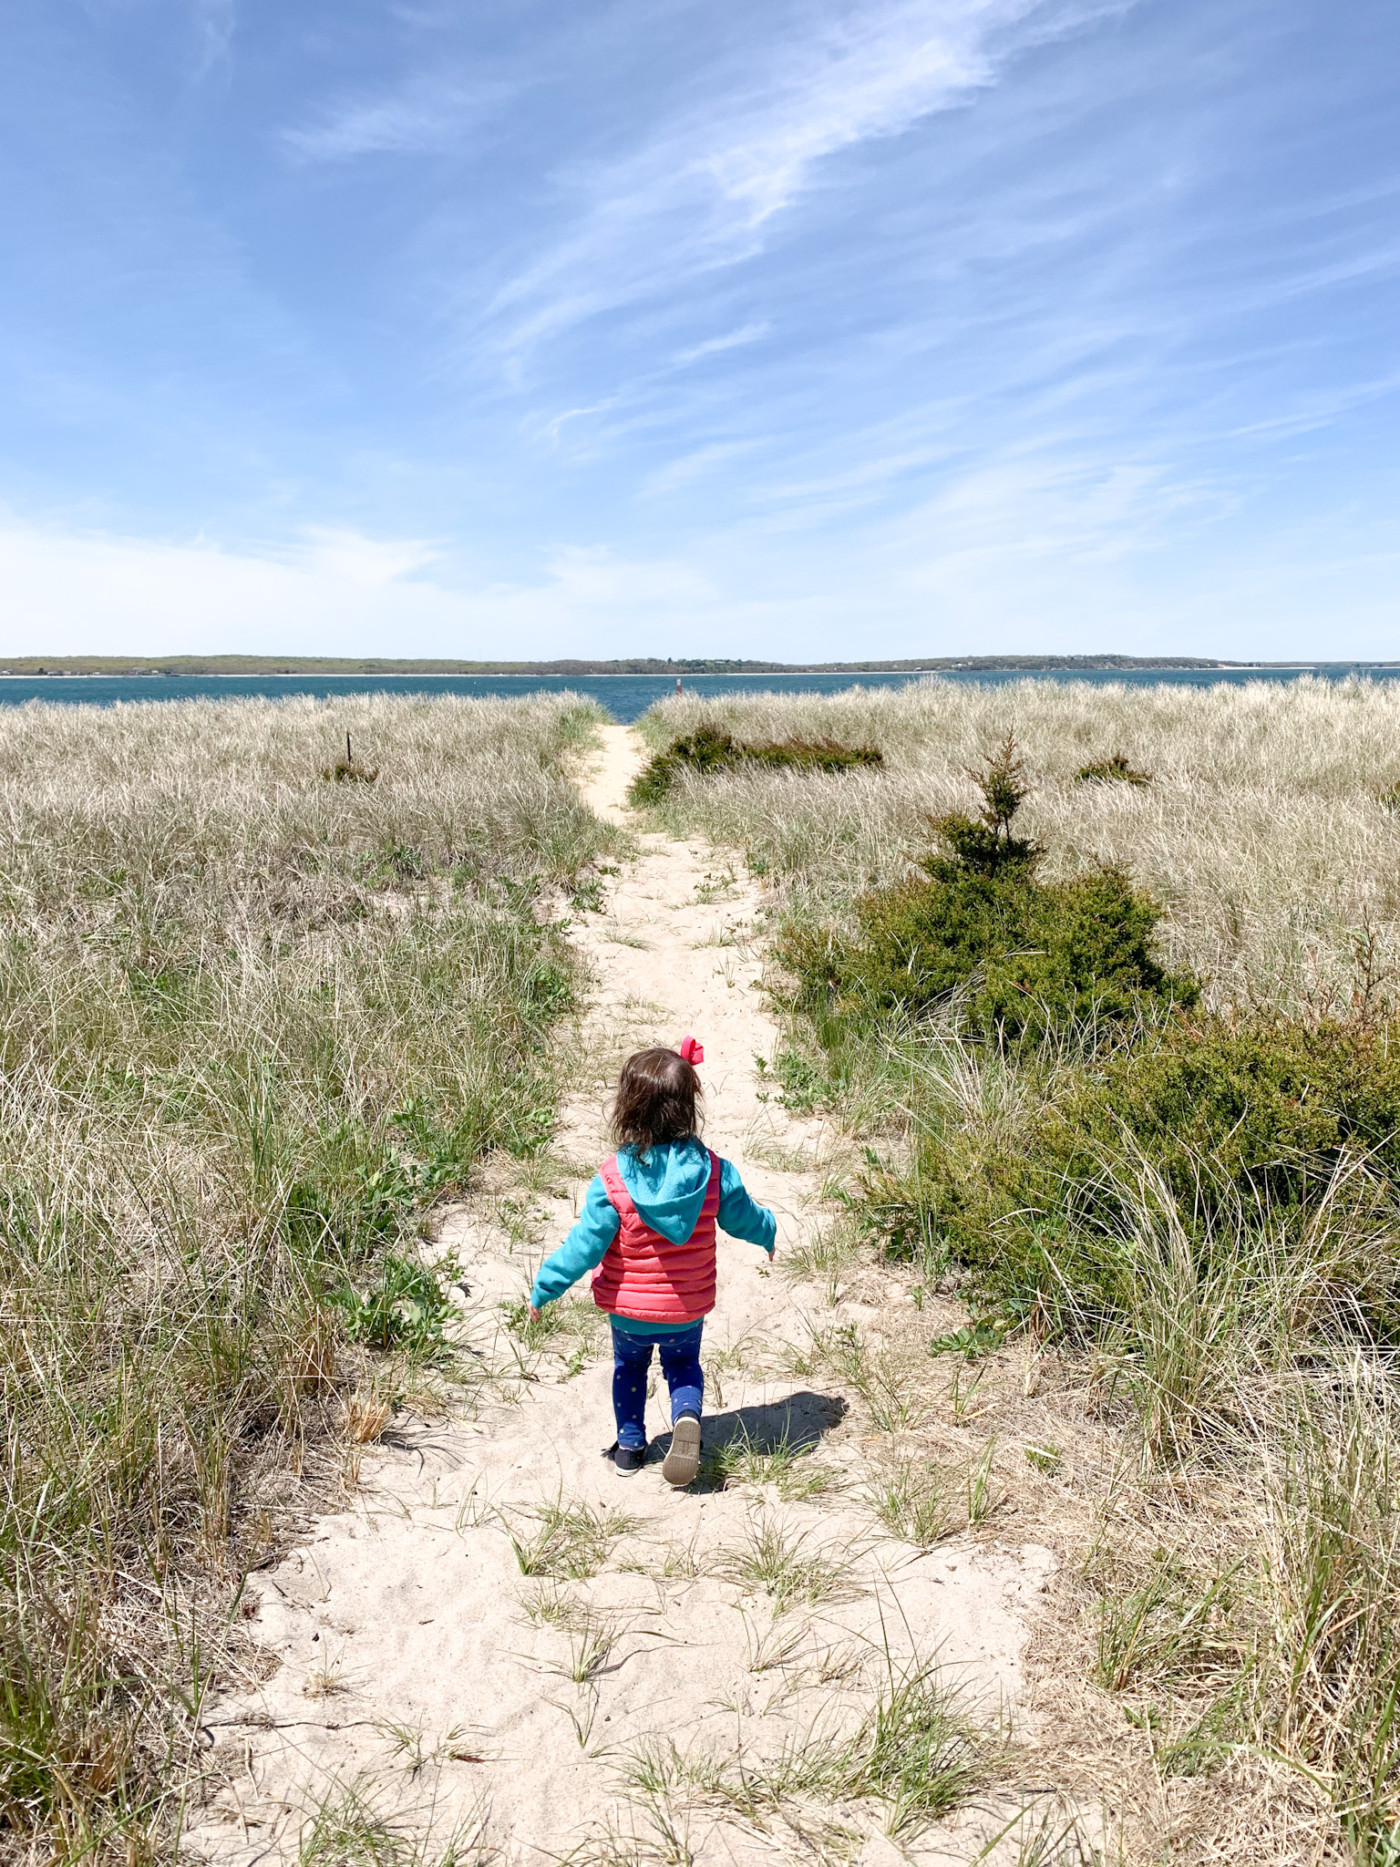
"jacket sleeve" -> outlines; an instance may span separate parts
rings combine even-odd
[[[537,1309],[561,1296],[581,1277],[599,1265],[618,1233],[621,1218],[608,1198],[601,1176],[595,1175],[587,1190],[580,1216],[563,1242],[542,1264],[534,1280],[530,1301]]]
[[[775,1214],[755,1202],[747,1192],[737,1169],[727,1160],[721,1160],[721,1193],[717,1217],[719,1226],[730,1235],[761,1246],[771,1256],[774,1250],[777,1230]]]

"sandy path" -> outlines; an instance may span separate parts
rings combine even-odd
[[[578,1176],[448,1212],[438,1241],[462,1266],[462,1338],[486,1371],[473,1416],[422,1424],[366,1451],[352,1508],[322,1520],[308,1544],[255,1582],[252,1629],[279,1663],[265,1681],[208,1712],[222,1782],[189,1838],[201,1852],[245,1867],[268,1858],[367,1859],[376,1823],[389,1822],[405,1848],[437,1861],[455,1833],[458,1859],[720,1862],[783,1858],[968,1861],[1001,1820],[995,1811],[970,1812],[897,1847],[879,1832],[888,1812],[877,1802],[822,1806],[800,1796],[740,1812],[718,1795],[664,1790],[635,1760],[649,1750],[763,1766],[822,1729],[851,1732],[889,1669],[932,1657],[990,1712],[1019,1703],[1025,1609],[1051,1568],[1047,1552],[954,1540],[924,1553],[883,1533],[865,1497],[873,1443],[812,1344],[813,1334],[854,1325],[867,1343],[914,1321],[908,1288],[893,1274],[844,1294],[782,1276],[753,1246],[721,1239],[719,1305],[707,1329],[707,1447],[743,1438],[800,1452],[783,1483],[741,1482],[672,1494],[654,1464],[625,1482],[598,1455],[612,1437],[606,1340],[584,1291],[557,1305],[565,1323],[543,1344],[509,1332],[502,1306],[523,1296],[536,1263],[566,1232],[600,1152],[605,1078],[635,1044],[696,1034],[704,1044],[709,1143],[740,1165],[751,1191],[780,1214],[779,1258],[827,1222],[812,1166],[825,1137],[766,1099],[756,1057],[771,1057],[777,1033],[758,991],[760,892],[709,849],[647,834],[638,859],[610,882],[605,906],[573,929],[595,985],[579,1042],[598,1067],[598,1087],[569,1108],[559,1146]],[[615,814],[640,751],[632,733],[613,728],[586,792],[595,807]],[[653,1400],[648,1427],[666,1445],[662,1400]],[[550,1510],[574,1513],[546,1546]]]

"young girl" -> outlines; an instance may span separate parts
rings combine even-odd
[[[670,1484],[684,1487],[696,1477],[700,1461],[703,1378],[699,1358],[703,1319],[715,1305],[717,1228],[762,1247],[772,1258],[776,1233],[775,1215],[750,1199],[735,1168],[706,1149],[698,1137],[697,1101],[702,1093],[694,1064],[704,1059],[700,1046],[687,1037],[678,1052],[656,1047],[632,1055],[622,1069],[610,1127],[619,1151],[604,1162],[588,1188],[580,1218],[559,1248],[541,1266],[530,1295],[531,1320],[591,1268],[594,1302],[611,1316],[614,1361],[613,1396],[618,1438],[608,1452],[620,1476],[640,1470],[648,1448],[644,1420],[647,1374],[654,1346],[671,1394],[672,1440],[661,1471]]]

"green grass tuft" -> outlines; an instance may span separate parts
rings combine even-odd
[[[1123,783],[1136,788],[1143,788],[1151,784],[1151,775],[1133,767],[1123,752],[1116,752],[1105,759],[1084,765],[1075,773],[1076,783]]]
[[[588,1580],[603,1567],[616,1540],[638,1528],[639,1520],[614,1509],[567,1504],[560,1498],[537,1507],[526,1513],[538,1526],[531,1535],[518,1535],[507,1526],[507,1534],[522,1575],[561,1580]]]

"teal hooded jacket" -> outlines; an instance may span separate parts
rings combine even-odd
[[[710,1176],[709,1154],[702,1142],[692,1136],[684,1141],[656,1144],[643,1155],[629,1146],[617,1150],[618,1171],[641,1218],[653,1230],[678,1245],[690,1237],[699,1216]],[[541,1264],[530,1295],[536,1309],[556,1299],[600,1263],[619,1232],[621,1218],[609,1200],[601,1175],[595,1175],[587,1190],[579,1218],[561,1245]],[[716,1222],[726,1233],[757,1245],[772,1255],[776,1237],[776,1217],[750,1197],[735,1166],[721,1159],[720,1200]],[[662,1325],[613,1316],[614,1324],[623,1330],[663,1333],[691,1328],[695,1324]]]

